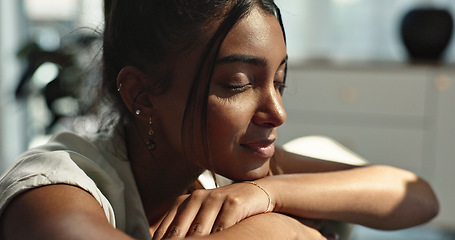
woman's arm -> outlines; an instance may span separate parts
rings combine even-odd
[[[0,226],[0,239],[6,240],[47,239],[57,240],[60,239],[79,239],[83,240],[92,239],[132,240],[132,238],[111,226],[108,222],[106,217],[99,203],[88,193],[80,188],[68,185],[50,185],[30,190],[19,195],[10,203],[1,217]]]
[[[277,213],[269,213],[265,214],[261,214],[250,217],[227,229],[209,235],[196,237],[190,237],[187,239],[196,240],[213,240],[217,239],[230,240],[230,239],[235,240],[239,239],[246,240],[253,240],[258,239],[262,240],[273,239],[283,239],[290,240],[299,239],[306,240],[304,239],[320,240],[335,240],[336,236],[330,236],[328,237],[324,236],[319,232],[313,228],[304,225],[291,217]],[[175,240],[179,238],[171,238]]]
[[[155,237],[160,240],[164,235],[174,237],[175,233],[193,235],[204,235],[209,233],[214,229],[226,229],[237,224],[243,220],[264,212],[268,209],[268,196],[272,198],[272,210],[304,218],[332,220],[355,223],[379,229],[399,229],[417,225],[428,221],[438,213],[438,202],[430,186],[423,180],[411,172],[387,166],[365,166],[361,167],[321,160],[293,154],[278,150],[272,169],[281,174],[255,180],[268,194],[256,186],[246,183],[237,183],[210,190],[198,190],[189,195],[184,195],[177,201],[161,224]]]
[[[58,240],[77,239],[85,240],[90,239],[132,240],[133,238],[116,229],[109,224],[102,209],[99,204],[91,195],[80,188],[68,185],[50,185],[27,191],[14,199],[9,205],[0,220],[0,239],[7,240],[24,240],[31,239],[35,240],[46,239]],[[290,217],[276,213],[261,214],[244,220],[233,227],[215,234],[195,237],[191,239],[216,239],[231,240],[243,239],[247,240],[280,239],[327,239],[316,230],[302,224]]]
[[[283,172],[291,174],[273,176],[257,180],[259,184],[269,191],[274,203],[274,211],[286,213],[308,218],[336,220],[355,223],[378,229],[398,229],[417,225],[430,220],[438,214],[438,202],[430,186],[423,180],[411,172],[388,166],[372,166],[356,167],[343,164],[316,160],[282,151],[277,155],[276,164],[280,166]],[[292,174],[296,172],[305,172],[302,174]]]

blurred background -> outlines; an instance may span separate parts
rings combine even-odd
[[[453,42],[453,18],[455,11],[455,0],[275,0],[281,8],[287,34],[289,61],[288,87],[285,93],[285,103],[288,113],[288,122],[280,128],[280,144],[301,136],[321,135],[330,137],[374,164],[388,164],[416,172],[430,182],[436,191],[441,203],[441,214],[429,224],[401,231],[383,232],[361,227],[354,227],[352,239],[454,239],[455,225],[455,131],[455,46]],[[97,58],[100,53],[99,34],[102,30],[102,0],[0,0],[0,172],[4,170],[24,149],[44,143],[50,134],[63,129],[92,132],[97,130],[97,125],[90,115],[81,117],[79,115],[90,111],[92,107],[87,99],[88,93],[99,78]]]

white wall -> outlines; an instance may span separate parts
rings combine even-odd
[[[66,21],[75,22],[75,28],[85,27],[89,31],[102,29],[102,0],[70,0],[66,1],[52,0],[0,0],[0,116],[0,172],[3,172],[8,165],[22,152],[26,150],[29,140],[35,137],[31,127],[26,127],[33,124],[27,111],[27,105],[16,101],[14,94],[16,88],[21,74],[24,68],[24,63],[17,59],[17,53],[30,36],[34,34],[32,23],[28,21],[45,21],[49,22]],[[66,29],[70,32],[74,29]]]
[[[25,37],[25,23],[23,15],[21,12],[21,1],[15,0],[1,0],[0,5],[0,95],[0,171],[3,171],[7,165],[23,151],[26,145],[22,125],[25,118],[25,107],[16,103],[14,92],[17,83],[22,69],[16,57],[19,47],[23,44]]]
[[[281,9],[288,40],[288,52],[291,65],[296,65],[305,60],[315,60],[327,62],[352,61],[379,61],[398,62],[407,60],[406,53],[399,34],[401,19],[413,7],[430,4],[434,7],[447,9],[455,14],[455,1],[449,0],[330,0],[274,0]],[[455,44],[451,44],[447,50],[446,60],[451,62],[455,61]],[[455,42],[455,36],[451,42]]]

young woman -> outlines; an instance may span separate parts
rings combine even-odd
[[[281,96],[285,82],[287,61],[285,39],[278,9],[272,0],[136,0],[130,1],[106,0],[103,55],[105,102],[110,104],[113,124],[94,136],[80,136],[70,133],[57,134],[48,144],[24,153],[0,180],[1,239],[151,239],[192,237],[198,239],[326,239],[315,229],[299,222],[291,216],[314,219],[325,219],[355,223],[379,229],[399,229],[423,223],[437,215],[438,203],[429,185],[413,173],[387,166],[356,167],[294,155],[274,147],[278,128],[286,119]],[[233,184],[211,190],[196,189],[196,179],[206,169],[234,180]]]

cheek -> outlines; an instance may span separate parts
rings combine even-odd
[[[238,150],[238,146],[242,137],[246,132],[252,118],[249,104],[241,103],[238,101],[232,101],[215,97],[210,97],[208,104],[208,139],[210,143],[212,155],[219,156],[221,154],[227,156],[227,155],[231,156]]]
[[[223,137],[222,133],[230,135],[240,135],[245,132],[252,118],[253,112],[249,109],[252,109],[251,104],[247,103],[247,101],[232,101],[211,96],[208,103],[208,122],[209,132],[219,134],[221,135],[215,137]]]
[[[268,171],[268,165],[261,161],[249,161],[250,153],[245,151],[240,145],[240,140],[246,135],[251,123],[255,111],[255,103],[249,98],[230,100],[209,97],[208,108],[208,123],[209,129],[208,136],[210,144],[210,149],[212,156],[212,162],[215,172],[232,179],[241,180],[254,179],[264,177]]]

